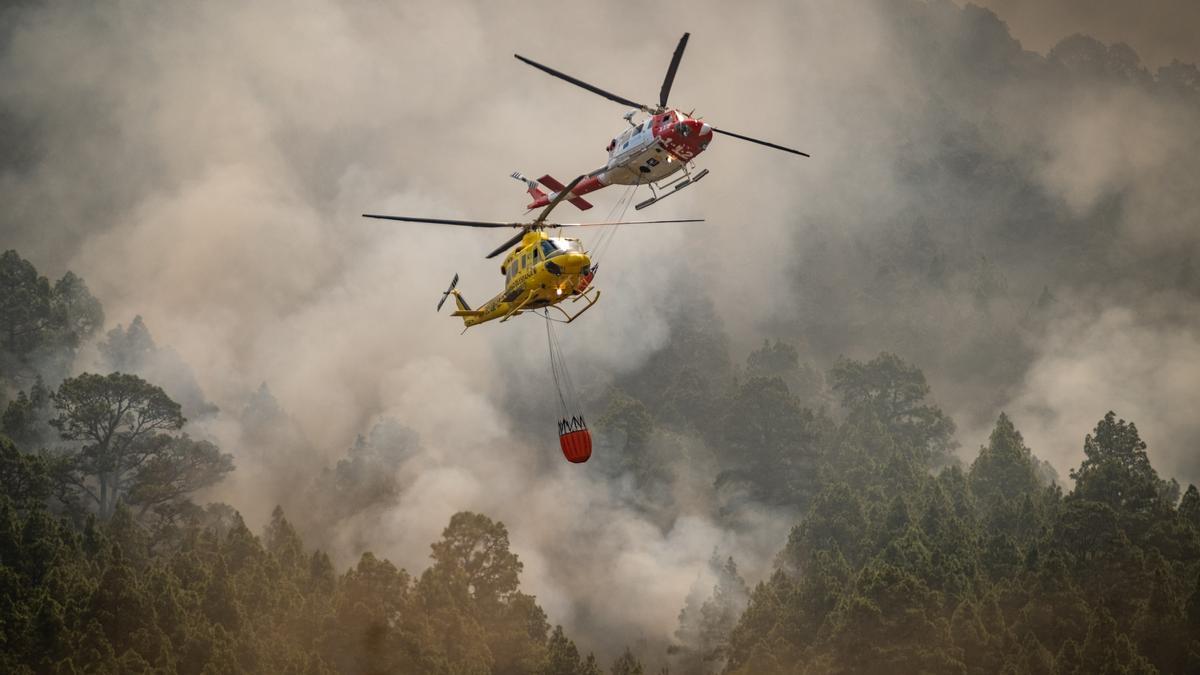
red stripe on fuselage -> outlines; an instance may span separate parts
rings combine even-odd
[[[692,160],[707,148],[712,139],[712,130],[702,133],[704,122],[680,116],[679,122],[675,122],[668,113],[653,130],[655,136],[671,155],[680,160],[686,162]]]

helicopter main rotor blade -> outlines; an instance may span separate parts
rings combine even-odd
[[[617,95],[556,70],[548,67],[514,53],[515,58],[542,71],[571,83],[615,102],[645,111],[649,110],[647,106]]]
[[[580,175],[573,180],[561,190],[557,194],[542,211],[537,218],[531,225],[535,227],[542,225],[553,209],[565,199],[571,192],[585,177],[585,175]]]
[[[521,241],[527,230],[523,229],[515,235],[486,256],[487,260],[493,258],[509,249]]]
[[[369,218],[421,223],[439,224],[474,227],[485,228],[503,228],[524,227],[525,223],[511,222],[479,221],[426,218],[370,214],[362,214],[362,217]]]
[[[547,224],[546,227],[575,227],[598,226],[623,225],[646,224],[683,223],[705,222],[704,219],[672,219],[670,220],[654,220],[632,221],[617,221],[586,223],[573,223]]]
[[[667,105],[668,96],[670,92],[673,82],[690,34],[685,32],[679,42],[674,52],[662,86],[660,91],[659,102],[659,107],[665,109]]]
[[[806,157],[812,157],[807,153],[773,143],[727,131],[714,127],[710,127],[713,132],[733,137],[779,150]]]

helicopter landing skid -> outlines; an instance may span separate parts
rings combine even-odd
[[[565,319],[550,318],[548,314],[544,316],[548,320],[563,323],[571,323],[594,305],[598,300],[600,296],[600,289],[593,289],[592,291],[583,293],[572,299],[572,302],[577,302],[581,299],[587,301],[586,305],[573,315],[570,314],[558,304],[550,306],[564,314]]]
[[[689,175],[682,179],[674,183],[674,189],[660,196],[654,192],[653,184],[648,184],[651,189],[652,197],[635,205],[635,210],[640,210],[678,192],[684,188],[699,181],[710,172],[706,167],[694,176]]]
[[[523,309],[529,302],[532,297],[532,294],[526,294],[526,296],[514,307],[500,319],[501,323],[505,322],[511,318],[519,315],[523,313]]]

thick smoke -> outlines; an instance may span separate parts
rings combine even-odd
[[[1008,23],[1015,37],[1030,49],[1046,52],[1065,36],[1077,33],[1087,34],[1108,43],[1124,42],[1136,49],[1144,61],[1154,67],[1166,65],[1175,60],[1191,63],[1200,62],[1200,42],[1196,38],[1195,26],[1200,25],[1200,5],[1190,0],[1057,0],[1050,2],[1035,0],[982,0],[977,3],[994,11]]]
[[[115,324],[143,315],[157,343],[177,352],[219,412],[201,428],[237,456],[238,470],[210,496],[236,505],[255,525],[279,502],[345,564],[367,547],[417,571],[451,513],[471,508],[505,521],[526,567],[522,585],[590,648],[662,644],[715,549],[733,553],[748,581],[762,578],[795,516],[750,504],[721,521],[713,517],[711,466],[699,459],[674,466],[668,518],[648,514],[634,485],[557,459],[543,325],[531,318],[459,332],[456,322],[431,310],[455,271],[469,300],[481,303],[500,286],[496,262],[481,260],[503,235],[362,220],[362,211],[516,220],[526,199],[511,171],[570,177],[600,165],[608,138],[621,130],[620,107],[522,66],[509,56],[517,51],[636,99],[653,100],[674,42],[685,29],[693,34],[671,101],[723,128],[796,146],[814,154],[807,161],[720,137],[701,160],[713,172],[703,183],[653,209],[655,217],[704,216],[706,224],[622,230],[603,258],[601,305],[561,334],[588,393],[636,371],[669,342],[678,297],[706,295],[738,361],[766,336],[798,341],[805,359],[825,368],[840,354],[863,358],[886,348],[923,367],[972,451],[1003,408],[1062,475],[1080,460],[1081,437],[1109,407],[1141,424],[1162,473],[1197,481],[1200,468],[1185,458],[1200,434],[1178,402],[1194,395],[1198,360],[1195,254],[1199,208],[1196,99],[1149,93],[1154,77],[1120,48],[1098,45],[1105,62],[1085,62],[1093,43],[1064,43],[1047,55],[1024,50],[989,11],[942,2],[658,3],[643,6],[366,3],[44,4],[5,13],[0,92],[13,160],[0,176],[3,240],[53,276],[69,268],[85,278]],[[347,514],[317,491],[359,435],[391,420],[417,434],[396,450],[396,496]],[[704,456],[701,439],[661,438],[689,458]],[[585,217],[604,217],[622,193],[610,187]],[[1135,77],[1115,78],[1112,64],[1132,67]]]

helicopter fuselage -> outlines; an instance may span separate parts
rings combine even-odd
[[[516,59],[545,73],[614,102],[634,108],[624,116],[631,127],[610,142],[607,148],[609,159],[605,166],[586,175],[586,180],[575,184],[565,199],[581,210],[593,208],[582,196],[611,184],[648,185],[652,197],[635,205],[637,211],[702,179],[708,173],[706,169],[692,175],[689,164],[710,145],[713,134],[717,133],[797,155],[809,156],[804,152],[756,138],[713,127],[666,104],[690,35],[685,31],[674,50],[655,105],[649,105],[611,92],[515,53]],[[527,206],[531,210],[549,204],[563,192],[565,186],[548,174],[534,182],[517,171],[512,177],[525,183],[533,202]],[[631,120],[639,110],[650,116],[635,126]],[[685,174],[664,185],[661,181],[680,171]],[[663,195],[658,192],[672,185],[673,191]]]
[[[609,157],[605,166],[590,173],[572,189],[567,199],[574,199],[612,184],[627,185],[641,185],[659,182],[682,170],[707,148],[712,139],[712,131],[708,124],[689,117],[680,111],[672,109],[650,117],[638,124],[629,128],[611,140],[607,148]],[[557,192],[546,193],[531,187],[530,193],[534,200],[526,208],[533,209],[545,206],[557,196]]]
[[[668,110],[626,130],[608,145],[609,160],[602,172],[606,184],[620,184],[629,185],[660,181],[681,170],[709,146],[712,136],[711,129],[703,122],[689,118],[680,111]]]
[[[520,245],[507,255],[500,269],[505,278],[505,289],[477,309],[471,309],[457,291],[453,291],[458,308],[453,315],[462,317],[466,327],[497,319],[506,320],[527,311],[552,306],[571,298],[579,299],[588,289],[595,271],[590,258],[577,239],[551,237],[541,230],[532,230],[526,234]]]

